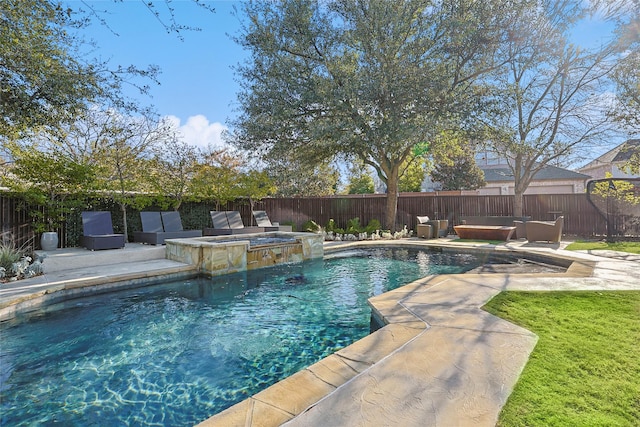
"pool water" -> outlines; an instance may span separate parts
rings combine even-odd
[[[0,327],[0,425],[26,425],[107,426],[124,425],[190,426],[209,417],[369,334],[370,309],[367,304],[368,298],[430,274],[463,272],[479,265],[484,261],[471,254],[438,253],[400,249],[374,249],[351,251],[300,264],[292,264],[214,278],[202,278],[158,285],[68,301],[24,319],[4,322]]]

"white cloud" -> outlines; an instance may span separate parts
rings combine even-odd
[[[183,126],[180,120],[177,116],[169,116],[167,117],[183,136],[184,141],[192,145],[205,148],[209,146],[218,147],[222,147],[226,145],[222,138],[222,133],[228,129],[226,126],[218,122],[210,123],[208,119],[203,115],[190,116]]]

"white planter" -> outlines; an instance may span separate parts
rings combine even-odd
[[[53,251],[57,249],[59,240],[57,232],[43,232],[41,238],[41,246],[42,250],[47,251]]]

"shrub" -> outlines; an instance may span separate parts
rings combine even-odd
[[[381,222],[376,219],[372,219],[365,228],[364,231],[365,231],[370,235],[374,233],[378,230],[382,230]]]
[[[321,227],[315,222],[312,220],[310,220],[306,222],[302,225],[303,231],[316,233],[320,231]]]
[[[346,232],[350,234],[358,235],[360,233],[364,231],[364,230],[360,223],[360,219],[357,217],[348,221],[347,224]]]
[[[10,276],[13,269],[13,265],[22,259],[26,254],[24,250],[16,247],[12,240],[8,242],[0,242],[0,267],[5,271],[5,275]]]
[[[27,246],[17,247],[12,240],[2,240],[0,243],[0,280],[4,281],[9,280],[14,280],[31,277],[42,274],[42,264],[40,260],[33,262],[33,257],[29,253]]]
[[[325,231],[328,232],[335,232],[335,231],[337,227],[335,223],[334,219],[330,219],[325,228]]]
[[[295,232],[296,230],[296,224],[292,221],[284,221],[279,224],[282,225],[290,226],[292,227],[292,231]]]

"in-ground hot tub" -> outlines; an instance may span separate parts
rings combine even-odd
[[[166,240],[166,257],[169,259],[198,266],[198,270],[202,273],[213,276],[271,266],[284,263],[299,262],[316,258],[322,258],[324,254],[323,245],[323,236],[318,234],[303,233],[267,232],[268,233],[245,234],[234,236],[210,236],[198,238]]]

